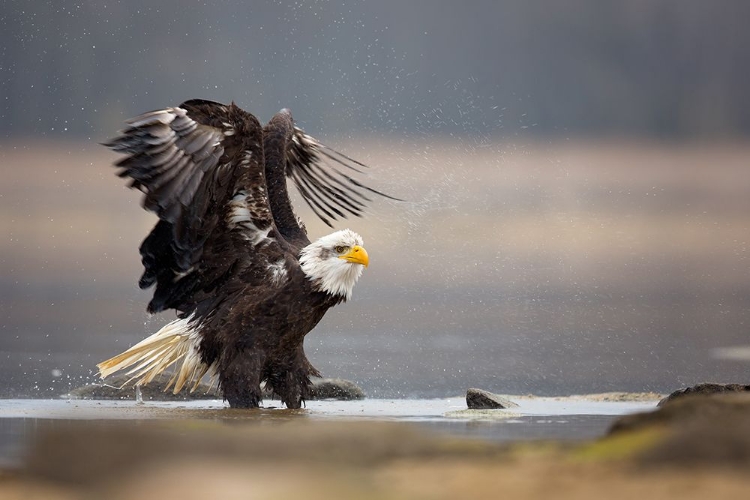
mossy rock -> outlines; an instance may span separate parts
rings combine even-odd
[[[750,467],[750,393],[730,391],[711,395],[694,394],[676,399],[660,407],[656,411],[623,416],[614,422],[604,443],[635,440],[647,445],[636,451],[636,462],[646,465],[704,465],[717,466],[724,465]]]

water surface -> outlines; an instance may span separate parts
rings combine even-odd
[[[43,429],[74,420],[86,420],[95,425],[120,421],[180,420],[212,421],[229,424],[242,423],[274,424],[292,420],[325,421],[395,421],[417,426],[431,432],[491,441],[558,440],[578,440],[595,438],[604,434],[612,421],[619,415],[654,409],[656,400],[614,402],[582,397],[552,398],[517,397],[518,407],[508,410],[468,411],[463,397],[438,399],[369,399],[358,401],[310,401],[304,409],[290,410],[281,407],[279,401],[266,401],[266,407],[255,410],[240,410],[228,408],[222,401],[154,402],[71,400],[44,400],[14,399],[0,400],[0,464],[13,464],[21,460],[28,443]]]

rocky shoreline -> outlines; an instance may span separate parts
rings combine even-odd
[[[216,420],[106,421],[58,421],[42,427],[20,468],[0,471],[0,498],[59,499],[82,498],[159,498],[206,499],[220,493],[223,498],[368,498],[495,498],[499,495],[526,498],[627,499],[640,496],[657,499],[672,498],[677,490],[681,499],[744,498],[750,488],[750,392],[721,389],[710,391],[706,387],[674,395],[653,411],[619,417],[604,437],[583,443],[533,442],[503,444],[438,435],[402,422],[372,421],[314,421],[293,410],[273,410],[261,421],[237,421],[230,425]],[[620,401],[628,396],[614,393],[600,396]]]

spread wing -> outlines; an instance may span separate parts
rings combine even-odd
[[[130,186],[144,192],[143,207],[157,214],[160,220],[140,247],[144,269],[139,285],[144,289],[156,284],[155,294],[148,307],[149,313],[171,308],[187,313],[215,294],[215,290],[256,257],[251,247],[264,243],[264,252],[281,252],[267,198],[263,160],[262,131],[257,118],[233,105],[227,106],[209,101],[193,100],[176,107],[150,112],[129,120],[126,129],[105,145],[127,156],[115,164],[121,169],[118,175],[131,179]]]
[[[373,194],[396,199],[364,185],[352,176],[363,173],[365,165],[324,145],[295,126],[291,113],[288,109],[283,109],[271,118],[263,129],[266,180],[269,192],[269,199],[276,227],[286,241],[298,250],[310,243],[304,226],[294,213],[287,189],[287,179],[291,178],[297,189],[316,215],[328,225],[334,220],[352,215],[361,216],[370,200],[368,195]]]
[[[368,195],[373,194],[399,201],[398,199],[371,188],[356,180],[352,175],[363,174],[365,165],[324,145],[295,126],[291,138],[287,146],[286,155],[286,175],[291,178],[304,199],[316,215],[328,226],[332,226],[331,221],[341,218],[346,218],[348,214],[361,217],[370,199]]]
[[[127,156],[115,164],[121,168],[118,176],[132,178],[129,187],[138,189],[145,193],[143,201],[144,208],[153,211],[162,219],[173,223],[178,221],[192,201],[206,173],[213,169],[224,152],[222,130],[198,123],[188,116],[186,109],[175,107],[146,113],[127,121],[128,127],[117,137],[104,145]]]

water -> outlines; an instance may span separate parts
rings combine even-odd
[[[302,410],[279,409],[279,401],[267,401],[265,408],[251,411],[230,409],[222,401],[156,402],[70,400],[0,400],[0,465],[13,465],[20,461],[29,442],[43,429],[72,420],[87,420],[94,425],[105,422],[161,420],[208,420],[228,423],[245,422],[276,422],[294,419],[306,419],[312,423],[323,421],[395,421],[417,426],[431,432],[489,441],[562,440],[592,439],[603,435],[612,421],[620,415],[654,409],[656,400],[613,402],[581,397],[557,398],[514,397],[519,406],[510,410],[468,411],[463,398],[427,399],[369,399],[358,401],[312,401]]]
[[[355,289],[353,300],[331,310],[305,341],[306,356],[326,376],[354,380],[370,398],[425,398],[458,395],[470,387],[515,394],[558,395],[619,391],[669,391],[705,381],[745,383],[748,375],[748,362],[715,355],[747,345],[750,295],[750,225],[750,181],[747,145],[558,144],[532,146],[507,157],[504,144],[469,152],[452,142],[433,141],[416,151],[411,144],[358,145],[353,151],[367,151],[378,186],[412,201],[402,204],[378,204],[372,217],[346,222],[364,237],[373,262]],[[135,283],[142,270],[137,248],[155,220],[138,207],[137,196],[111,174],[112,155],[89,144],[39,144],[26,148],[6,147],[2,165],[26,165],[30,168],[4,171],[0,224],[6,237],[0,251],[0,398],[52,398],[95,380],[95,365],[135,344],[173,318],[171,313],[148,317],[144,310],[152,291],[140,291]],[[312,236],[329,232],[297,204]]]

